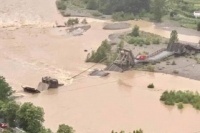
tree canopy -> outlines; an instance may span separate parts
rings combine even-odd
[[[60,127],[59,128],[57,132],[58,133],[74,133],[74,129],[71,127],[67,125],[63,124],[62,124],[58,126]]]
[[[44,122],[44,112],[42,108],[40,107],[35,106],[31,103],[24,103],[21,107],[17,112],[17,116],[20,127],[24,129],[25,131],[33,133],[39,133],[42,127],[42,122]]]
[[[86,2],[88,10],[89,9],[95,9],[100,11],[101,12],[105,14],[111,14],[115,12],[122,12],[138,14],[139,13],[143,10],[149,11],[150,5],[150,0],[119,0],[83,0]]]
[[[7,82],[6,82],[4,77],[0,76],[0,100],[3,101],[7,101],[12,94],[13,93],[12,89]]]

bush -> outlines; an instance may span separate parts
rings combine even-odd
[[[179,108],[177,109],[183,109],[184,107],[185,106],[181,103],[178,103],[177,107]]]
[[[151,41],[150,43],[150,39],[146,39],[144,43],[147,45],[150,45]]]
[[[111,53],[111,46],[108,42],[107,40],[104,40],[101,45],[97,50],[96,52],[93,51],[90,57],[86,57],[89,59],[86,59],[86,62],[93,62],[98,63],[103,60],[107,58],[107,55]]]
[[[134,14],[130,13],[118,12],[116,12],[112,14],[112,19],[116,21],[120,21],[133,20],[135,19]]]
[[[92,10],[96,10],[98,8],[98,4],[96,0],[89,0],[87,4],[86,8]]]
[[[172,65],[176,65],[176,62],[174,61],[173,60]]]
[[[152,41],[153,44],[160,44],[160,39],[158,38],[153,38]]]
[[[66,26],[71,26],[79,23],[79,22],[78,18],[72,19],[74,18],[71,18],[66,22],[65,23]]]
[[[148,65],[147,68],[148,71],[153,72],[154,70],[154,66],[150,65]]]
[[[198,22],[197,25],[197,31],[200,31],[200,22]]]
[[[81,23],[84,24],[88,24],[87,20],[84,18]]]
[[[154,84],[152,84],[154,83],[150,84],[146,87],[149,88],[154,88]]]
[[[60,10],[65,10],[66,9],[66,5],[65,1],[61,0],[57,0],[56,3],[57,8]]]
[[[138,35],[139,37],[139,26],[135,25],[132,31],[131,36],[137,37]]]
[[[92,11],[92,15],[95,17],[99,17],[103,15],[99,12],[98,11],[94,11],[93,13]]]
[[[165,101],[163,102],[167,105],[174,105],[174,103],[180,103],[176,106],[178,106],[179,109],[180,107],[180,109],[184,107],[182,103],[189,104],[190,104],[195,108],[198,110],[200,110],[200,96],[198,92],[195,92],[195,93],[191,91],[166,91],[164,92],[163,92],[160,98],[161,101]]]
[[[174,70],[173,73],[175,74],[179,74],[179,71],[178,70]]]

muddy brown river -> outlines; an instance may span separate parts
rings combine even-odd
[[[81,36],[71,36],[66,34],[65,29],[50,28],[55,21],[63,21],[53,5],[55,0],[48,0],[49,12],[52,12],[52,16],[42,10],[41,6],[45,7],[46,3],[41,2],[37,5],[40,10],[36,10],[33,6],[36,3],[31,0],[21,0],[22,8],[16,8],[15,23],[8,17],[13,11],[8,9],[14,6],[11,0],[8,0],[4,8],[11,12],[9,15],[3,14],[6,19],[1,21],[2,25],[7,25],[7,21],[12,25],[18,25],[22,22],[17,20],[23,19],[22,26],[30,24],[31,26],[17,29],[13,28],[4,28],[0,29],[0,65],[0,75],[5,76],[7,80],[17,92],[18,95],[23,95],[25,96],[17,101],[22,102],[31,102],[44,108],[45,114],[45,120],[44,125],[54,131],[58,128],[58,125],[64,123],[73,126],[77,133],[110,133],[112,129],[118,131],[123,130],[129,132],[139,128],[143,129],[145,133],[191,133],[200,131],[200,113],[188,105],[181,111],[174,107],[168,107],[159,101],[159,97],[164,90],[188,90],[199,91],[200,82],[193,80],[164,74],[134,71],[128,71],[124,73],[118,73],[112,72],[109,76],[104,78],[94,77],[88,77],[87,72],[76,78],[70,80],[68,79],[94,64],[84,62],[87,54],[84,50],[86,49],[90,52],[98,48],[102,40],[106,39],[110,33],[125,31],[106,31],[102,29],[105,21],[87,18],[92,27]],[[22,92],[21,85],[26,85],[36,87],[41,78],[48,75],[57,78],[66,85],[58,89],[45,91],[37,95],[30,95]],[[156,28],[152,23],[145,21],[131,21],[130,23],[139,25],[141,30],[151,32],[165,37],[169,37],[170,32]],[[25,15],[35,16],[40,24],[39,29],[37,24],[19,15],[22,12],[28,8],[30,10]],[[183,41],[198,42],[200,37],[194,36],[179,35],[179,39]],[[146,86],[150,83],[154,83],[156,88],[150,91]],[[94,68],[104,68],[105,66],[99,64]]]

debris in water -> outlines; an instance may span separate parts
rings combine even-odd
[[[104,77],[109,75],[111,73],[106,72],[102,70],[95,69],[88,75],[93,76],[97,76]]]

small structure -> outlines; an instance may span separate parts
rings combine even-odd
[[[194,13],[193,13],[196,18],[200,17],[200,11],[194,11]]]

